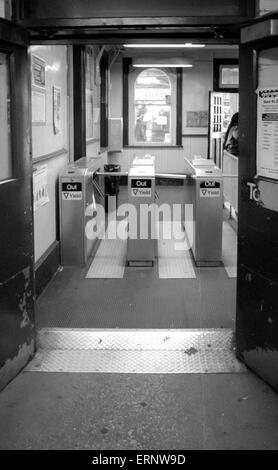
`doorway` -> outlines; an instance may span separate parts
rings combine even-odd
[[[275,211],[272,206],[267,208],[268,212],[258,205],[256,199],[248,198],[248,194],[258,197],[257,188],[256,171],[254,163],[254,157],[256,153],[254,133],[254,126],[251,130],[250,116],[245,113],[250,108],[247,98],[251,100],[252,106],[251,110],[252,116],[256,116],[255,96],[257,71],[255,64],[256,55],[259,50],[275,46],[276,35],[273,28],[274,17],[267,25],[271,24],[269,35],[261,36],[255,32],[255,34],[246,27],[247,35],[251,33],[251,41],[245,40],[241,49],[241,70],[246,72],[251,81],[242,86],[242,98],[241,102],[245,111],[241,121],[243,130],[241,147],[243,154],[247,156],[243,161],[240,172],[242,176],[241,185],[241,210],[247,220],[242,220],[242,237],[240,241],[241,250],[240,254],[242,263],[239,262],[240,270],[240,278],[238,294],[238,308],[239,312],[237,325],[238,331],[238,353],[242,360],[246,360],[246,352],[256,350],[258,345],[262,345],[263,353],[267,352],[266,356],[267,360],[271,352],[276,351],[276,338],[273,334],[273,319],[271,315],[267,317],[267,327],[261,328],[261,321],[258,316],[258,324],[256,321],[256,335],[252,329],[253,319],[252,314],[244,312],[245,292],[249,293],[252,300],[254,291],[257,295],[255,305],[263,309],[265,304],[261,302],[266,293],[270,292],[271,305],[267,304],[266,313],[272,310],[275,303],[275,296],[273,290],[277,284],[272,262],[272,256],[269,252],[267,274],[255,263],[257,247],[261,248],[261,244],[258,227],[251,222],[257,218],[259,225],[267,227],[267,231],[264,235],[276,233],[272,223],[275,219]],[[252,359],[249,364],[256,369],[261,375],[271,376],[273,368],[265,374],[261,366],[255,367]],[[258,289],[257,275],[262,277],[264,288],[262,292]],[[269,189],[271,183],[275,189],[275,181],[267,181],[267,186]],[[250,155],[250,148],[253,151],[253,160]],[[259,338],[258,331],[262,332],[262,339]],[[259,362],[255,353],[255,363]],[[252,213],[251,220],[248,210]],[[250,186],[255,190],[250,192]],[[260,266],[265,266],[264,261]],[[251,291],[246,288],[251,286]],[[248,249],[245,251],[246,245]]]
[[[118,262],[122,262],[120,244],[109,254],[110,247],[101,241],[95,248],[87,266],[79,268],[64,266],[37,302],[37,324],[39,328],[137,328],[180,329],[225,328],[234,330],[236,298],[236,220],[232,219],[229,211],[223,207],[223,243],[225,265],[214,267],[197,267],[190,253],[184,254],[188,250],[172,251],[172,240],[165,246],[159,245],[156,249],[156,262],[154,268],[133,268],[125,266],[120,272],[120,277],[114,279],[108,267],[115,262],[115,253],[119,254]],[[164,173],[164,178],[157,178],[157,203],[160,208],[167,203],[170,209],[169,222],[173,220],[173,206],[186,204],[184,181],[173,179],[170,174],[184,174],[184,156],[192,160],[197,156],[208,157],[208,96],[213,87],[213,56],[219,52],[217,41],[213,46],[210,42],[196,52],[193,48],[187,54],[195,65],[187,69],[160,67],[152,67],[163,79],[167,78],[167,94],[156,75],[140,76],[141,69],[134,68],[131,61],[141,55],[122,45],[88,46],[81,52],[85,58],[86,119],[86,152],[89,157],[99,150],[98,110],[100,97],[100,86],[97,66],[104,52],[108,53],[109,83],[109,114],[111,119],[120,119],[125,108],[130,112],[122,117],[128,128],[128,142],[120,148],[111,135],[108,148],[102,153],[103,165],[107,163],[120,165],[122,172],[128,172],[134,158],[150,153],[156,157],[156,173]],[[164,142],[152,142],[148,144],[135,142],[135,113],[147,98],[149,108],[153,107],[155,100],[160,99],[159,106],[162,110],[171,108],[169,119],[172,123],[172,141],[168,142],[169,132],[163,132]],[[127,178],[121,177],[120,191],[117,200],[118,208],[128,201]],[[146,113],[145,125],[154,125],[156,134],[163,124],[164,115],[155,116],[149,121]],[[238,55],[236,46],[221,47],[222,56]],[[101,270],[97,276],[93,266],[95,259],[100,260]],[[164,104],[158,93],[168,95]],[[173,43],[173,50],[166,53],[179,55]],[[179,128],[182,146],[177,138]],[[129,59],[129,69],[123,69]],[[143,47],[141,54],[149,55]],[[184,107],[180,107],[180,101],[184,102]],[[181,231],[185,231],[181,220]],[[157,52],[157,57],[161,57],[161,52]],[[197,108],[203,111],[192,111]]]

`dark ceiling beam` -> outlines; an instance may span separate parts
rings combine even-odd
[[[1,38],[5,38],[5,42],[15,44],[22,46],[25,45],[29,45],[29,33],[16,25],[11,25],[9,21],[4,19],[0,18],[0,34]]]
[[[119,47],[128,39],[130,43],[129,36],[125,39],[125,41],[121,40],[117,37],[113,38],[111,36],[91,37],[81,38],[73,36],[69,38],[65,38],[60,36],[50,39],[40,36],[35,36],[30,38],[30,45],[54,45],[58,43],[61,45],[98,45],[114,45]],[[206,44],[217,45],[221,44],[226,45],[239,45],[239,36],[230,38],[226,38],[223,42],[215,41],[211,44],[208,39],[204,37],[203,39]],[[190,36],[191,40],[195,37]],[[171,40],[171,37],[168,37],[168,40]]]
[[[96,28],[113,27],[121,28],[128,27],[146,27],[150,26],[159,28],[165,26],[169,27],[182,26],[208,26],[212,24],[215,25],[230,25],[241,24],[249,20],[249,18],[245,16],[202,16],[166,17],[161,17],[119,18],[64,18],[42,19],[38,18],[34,19],[27,19],[21,20],[17,19],[17,22],[23,26],[30,29],[37,28],[81,28],[92,27]]]
[[[13,0],[13,21],[25,28],[31,33],[32,44],[41,41],[50,43],[55,40],[64,41],[64,44],[86,44],[89,40],[104,41],[123,38],[127,36],[131,39],[146,37],[152,39],[177,37],[184,38],[197,38],[200,34],[200,39],[209,38],[228,39],[238,38],[240,26],[248,24],[256,15],[256,0],[196,0],[171,0],[170,5],[168,0],[91,0],[39,0],[35,2],[31,0]],[[146,16],[141,16],[143,11]]]
[[[187,27],[183,28],[179,27],[171,28],[145,28],[140,30],[132,28],[120,29],[116,28],[102,29],[90,29],[86,28],[74,29],[54,29],[30,30],[31,44],[45,43],[43,44],[55,44],[55,40],[62,44],[88,44],[92,43],[97,44],[115,44],[119,45],[123,44],[127,41],[136,43],[139,39],[142,42],[156,41],[163,42],[169,42],[170,39],[178,42],[196,40],[214,44],[238,44],[240,29],[239,25],[228,27],[219,27],[210,25],[205,27]]]
[[[218,18],[226,17],[233,22],[241,19],[246,19],[256,15],[256,0],[170,0],[130,0],[30,0],[12,0],[14,11],[18,21],[31,22],[45,21],[49,24],[58,19],[70,21],[79,20],[82,22],[87,21],[103,22],[107,20],[111,25],[111,20],[115,21],[117,20],[128,21],[131,25],[143,21],[147,19],[152,19],[153,24],[162,17],[169,25],[169,19],[174,18],[188,18],[192,25],[195,17],[199,19],[203,16],[205,22],[214,21]],[[147,17],[142,19],[142,12]]]

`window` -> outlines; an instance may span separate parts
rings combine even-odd
[[[171,83],[169,78],[165,72],[156,68],[149,68],[140,73],[136,78],[134,90],[134,139],[136,144],[149,143],[166,143],[170,144],[172,142],[171,127]]]
[[[182,145],[182,68],[160,68],[153,66],[144,69],[132,68],[132,58],[123,58],[123,142],[125,146],[142,146],[146,147],[150,146],[169,146]]]
[[[9,55],[0,52],[0,117],[1,115],[0,124],[0,135],[1,147],[0,170],[0,180],[4,180],[9,179],[13,176],[12,157],[11,144],[11,116],[10,87],[10,78]]]

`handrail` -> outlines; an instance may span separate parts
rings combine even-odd
[[[100,176],[128,176],[128,172],[109,172],[101,171],[97,171],[95,174],[95,175]]]
[[[155,176],[157,178],[164,178],[181,179],[185,180],[184,179],[188,178],[188,175],[182,174],[164,173],[156,173]]]
[[[222,177],[225,178],[239,178],[239,176],[234,174],[222,174]]]
[[[202,177],[209,178],[217,177],[230,178],[238,178],[238,175],[232,174],[212,174],[204,175],[200,176],[192,174],[192,175],[183,174],[165,173],[156,173],[155,176],[157,178],[168,178],[177,179],[198,178],[204,178]],[[107,172],[97,171],[94,175],[101,176],[114,176],[112,177],[128,176],[128,172]]]

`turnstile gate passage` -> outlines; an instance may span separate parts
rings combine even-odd
[[[154,164],[149,165],[136,165],[130,169],[128,177],[128,202],[132,207],[129,214],[129,234],[127,246],[127,261],[129,266],[153,266],[155,259],[155,239],[153,235],[155,228],[155,214],[151,209],[149,213],[150,206],[155,202],[155,173]]]
[[[221,170],[216,166],[212,160],[204,159],[197,159],[190,162],[186,161],[186,167],[191,169],[191,176],[186,179],[184,188],[185,192],[184,203],[193,205],[193,221],[185,220],[185,227],[188,234],[188,238],[192,240],[192,245],[191,249],[195,262],[197,266],[219,266],[222,262],[222,243],[223,221],[223,178]]]
[[[185,228],[189,238],[192,242],[191,250],[197,266],[219,266],[222,262],[223,198],[223,176],[221,171],[211,160],[203,159],[197,159],[191,162],[185,159],[186,164],[185,173],[177,175],[165,174],[155,174],[154,157],[143,159],[135,159],[128,174],[128,201],[130,205],[127,251],[127,262],[129,266],[153,266],[155,260],[156,224],[157,213],[155,207],[156,190],[155,185],[155,177],[167,178],[171,177],[184,180],[184,203],[193,205],[193,220],[184,220]],[[104,199],[103,176],[112,176],[111,172],[103,172],[100,156],[93,158],[82,158],[64,168],[59,177],[60,206],[61,256],[63,265],[85,265],[98,237],[88,237],[86,231],[86,224],[93,220],[96,226],[105,228],[105,213],[97,210],[97,204],[104,206]],[[127,173],[115,172],[116,177]],[[193,226],[193,237],[190,231]],[[97,232],[102,232],[98,227]]]
[[[95,216],[96,231],[100,232],[102,224],[104,229],[105,220],[102,220],[102,216],[101,211],[96,210],[98,204],[104,207],[104,198],[103,179],[98,177],[97,171],[102,169],[102,164],[101,157],[84,158],[79,159],[75,163],[67,165],[61,172],[59,178],[60,210],[60,228],[61,250],[61,261],[62,265],[84,266],[86,264],[97,238],[93,236],[88,236],[88,231],[86,234],[86,225],[88,222],[92,224],[92,220]]]

